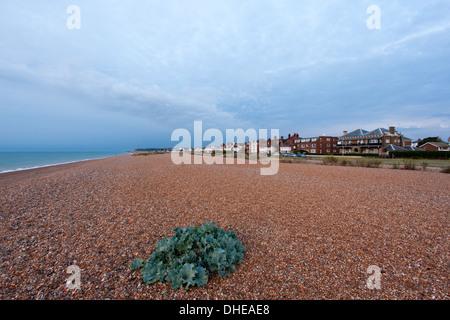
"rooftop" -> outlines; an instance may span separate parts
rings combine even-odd
[[[382,136],[390,132],[390,130],[383,128],[378,128],[371,131],[369,131],[362,129],[357,129],[340,137],[341,138],[346,138],[361,137],[378,136]],[[408,138],[407,138],[405,139],[412,140]]]
[[[430,144],[437,147],[449,147],[449,144],[445,142],[426,142],[426,143],[421,146],[423,146],[427,144]]]

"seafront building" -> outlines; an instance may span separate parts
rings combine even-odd
[[[285,139],[284,136],[281,136],[280,143],[280,153],[286,153],[288,154],[294,152],[297,148],[297,142],[300,138],[298,133],[294,133],[293,135],[289,134],[288,136],[289,137]]]
[[[230,142],[217,146],[210,146],[202,148],[178,148],[176,151],[203,153],[211,153],[219,150],[225,153],[266,154],[276,154],[278,153],[287,154],[299,151],[299,152],[313,154],[342,154],[357,153],[376,154],[380,156],[388,156],[390,151],[450,151],[450,147],[448,143],[442,141],[425,143],[420,148],[416,146],[420,140],[414,141],[398,132],[393,125],[389,129],[379,128],[370,131],[362,129],[357,129],[350,132],[343,131],[343,135],[339,137],[326,135],[306,138],[300,137],[298,133],[289,134],[286,139],[283,135],[278,141],[275,136],[273,142],[270,138],[250,141],[243,143]],[[275,147],[278,142],[280,147]]]
[[[282,136],[280,140],[280,153],[290,153],[298,150],[303,153],[318,154],[332,154],[337,152],[337,145],[338,137],[330,136],[325,135],[321,136],[305,138],[301,138],[297,132],[292,135],[290,133],[286,139]]]
[[[315,154],[332,154],[337,152],[337,145],[338,137],[328,136],[324,135],[319,137],[303,138],[297,140],[297,149],[310,153]]]
[[[387,155],[389,145],[391,149],[397,147],[405,148],[411,146],[411,140],[395,130],[395,127],[392,126],[388,128],[390,129],[380,128],[370,131],[362,129],[358,129],[350,132],[344,131],[342,136],[338,138],[337,145],[338,152],[343,154],[350,153],[372,153],[382,155]]]

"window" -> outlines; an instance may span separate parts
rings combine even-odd
[[[312,144],[312,147],[315,148],[316,146],[316,144]]]
[[[315,149],[311,149],[311,153],[316,153],[316,150]]]
[[[327,137],[326,141],[330,141],[332,139],[328,138]]]
[[[390,139],[388,138],[386,138],[385,141],[386,143],[390,143]]]

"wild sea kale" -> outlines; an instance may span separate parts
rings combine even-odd
[[[166,238],[158,241],[155,246],[156,251],[152,253],[148,261],[138,258],[133,261],[130,266],[131,271],[137,270],[141,269],[143,281],[148,285],[158,281],[162,282],[167,281],[171,282],[173,289],[178,289],[182,287],[188,288],[195,285],[200,286],[206,284],[210,276],[217,272],[220,278],[229,274],[235,270],[237,264],[241,262],[245,248],[237,238],[233,231],[225,231],[211,223],[207,222],[201,226],[198,226],[174,229],[175,235],[171,238]]]

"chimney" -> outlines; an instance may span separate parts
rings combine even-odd
[[[343,131],[343,135],[346,135],[347,133],[347,131]]]
[[[395,134],[395,127],[394,126],[390,126],[389,128],[390,134]]]

